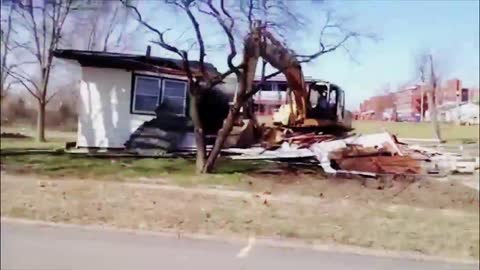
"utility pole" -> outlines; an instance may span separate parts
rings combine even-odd
[[[456,105],[457,111],[456,109],[457,117],[457,124],[460,125],[461,121],[460,105],[461,101],[461,96],[460,83],[458,79],[456,82]]]
[[[420,87],[421,103],[420,101],[421,106],[420,111],[420,122],[423,122],[424,120],[424,89],[423,85],[418,86]]]

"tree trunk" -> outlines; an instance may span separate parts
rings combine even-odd
[[[239,81],[239,89],[235,97],[235,102],[231,108],[227,117],[224,121],[222,127],[217,134],[214,146],[211,152],[209,153],[208,158],[202,171],[204,173],[210,173],[213,169],[217,158],[220,152],[227,137],[230,133],[233,127],[235,120],[239,117],[240,108],[248,101],[244,99],[247,91],[253,91],[252,87],[255,74],[256,66],[258,61],[258,57],[252,57],[248,50],[245,50],[243,63],[246,63],[242,75],[238,77]]]
[[[195,128],[195,138],[197,151],[196,152],[196,172],[201,174],[203,167],[204,169],[206,153],[205,136],[202,128]]]
[[[49,75],[51,70],[51,66],[53,55],[49,55],[48,64],[46,68],[42,68],[42,81],[41,85],[42,89],[40,97],[38,98],[38,102],[37,125],[37,142],[46,142],[45,135],[45,126],[46,110],[46,106],[48,102],[47,99],[47,94],[49,79]]]
[[[222,128],[219,131],[212,150],[209,154],[205,164],[202,170],[202,173],[211,173],[214,167],[216,161],[218,157],[226,139],[230,133],[232,129],[236,119],[238,118],[239,112],[239,104],[238,106],[239,101],[237,101],[229,112],[228,117],[224,120]]]
[[[44,142],[46,141],[45,136],[45,117],[46,107],[46,103],[40,100],[38,102],[37,122],[37,135],[36,140],[39,142]]]
[[[199,115],[198,110],[199,97],[195,95],[190,95],[190,115],[194,125],[194,129],[196,146],[196,172],[201,173],[204,167],[206,155],[206,151],[205,136],[202,125]]]
[[[245,118],[250,120],[254,129],[255,132],[256,130],[255,136],[261,137],[259,136],[263,135],[261,134],[262,130],[260,127],[261,126],[258,120],[254,107],[254,103],[252,99],[245,101],[243,108],[245,114],[244,117]]]
[[[437,113],[436,102],[434,102],[433,97],[433,91],[429,91],[428,94],[428,99],[430,116],[430,120],[431,120],[435,135],[438,140],[442,141],[441,133],[439,124],[437,118]]]
[[[421,106],[420,111],[420,122],[423,122],[424,120],[424,91],[422,86],[421,88],[421,93],[420,108]]]

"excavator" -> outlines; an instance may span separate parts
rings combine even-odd
[[[294,129],[312,129],[317,130],[330,128],[347,131],[351,129],[351,122],[352,116],[350,112],[345,110],[345,95],[343,90],[338,86],[330,82],[318,80],[306,84],[300,63],[291,51],[289,50],[268,31],[260,22],[256,22],[256,24],[245,40],[244,57],[244,63],[248,71],[245,82],[247,85],[246,89],[252,89],[255,71],[259,57],[265,60],[265,61],[285,75],[288,84],[287,97],[287,104],[281,106],[273,116],[275,124]]]
[[[243,91],[239,96],[248,96],[250,90],[252,92],[257,63],[260,57],[284,74],[287,80],[288,88],[288,103],[280,108],[278,112],[274,114],[274,120],[279,128],[264,129],[258,125],[257,121],[248,121],[254,117],[251,97],[242,109],[247,119],[239,119],[224,144],[224,148],[233,147],[251,147],[252,142],[262,137],[263,141],[278,141],[278,137],[286,130],[316,131],[340,133],[351,130],[351,114],[344,109],[345,97],[343,90],[335,84],[319,80],[306,84],[300,63],[295,56],[258,22],[256,24],[244,40],[243,66],[246,71],[240,82],[239,91]],[[169,108],[165,109],[162,104],[158,109],[157,117],[144,123],[134,132],[126,143],[127,148],[160,148],[169,151],[181,148],[179,141],[182,141],[186,132],[191,132],[193,125],[187,116],[168,115]],[[206,91],[200,106],[200,115],[206,135],[216,134],[221,127],[229,112],[228,98],[224,99],[220,91]]]

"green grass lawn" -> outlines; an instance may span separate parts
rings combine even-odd
[[[126,180],[130,179],[164,177],[174,180],[177,184],[186,185],[202,183],[209,184],[237,184],[247,175],[259,169],[273,169],[278,168],[278,164],[262,162],[222,160],[217,164],[215,176],[199,176],[194,174],[194,163],[193,159],[175,158],[96,158],[78,154],[67,154],[63,153],[45,154],[7,155],[4,151],[1,160],[2,166],[12,173],[24,173],[41,175],[51,177],[63,177]],[[424,123],[404,123],[355,121],[354,125],[357,133],[371,133],[386,130],[403,137],[432,138],[431,125]],[[41,149],[63,149],[67,141],[75,141],[75,132],[47,131],[47,143],[37,143],[33,138],[19,139],[1,138],[1,150],[17,150],[32,148]],[[465,143],[470,141],[478,142],[478,126],[442,126],[444,135],[448,143]],[[35,130],[31,128],[16,128],[2,127],[2,132],[19,133],[34,137]]]
[[[2,155],[1,160],[2,166],[7,172],[15,174],[31,174],[55,178],[68,178],[122,181],[133,180],[137,180],[141,178],[164,178],[172,181],[176,184],[186,186],[196,184],[223,184],[227,185],[238,184],[247,173],[273,165],[269,165],[264,162],[236,161],[224,159],[219,160],[216,171],[214,175],[200,175],[195,174],[195,163],[193,159],[175,158],[108,158],[88,157],[62,153],[56,154],[48,154]]]
[[[124,158],[93,157],[80,154],[71,154],[59,152],[53,153],[36,153],[12,154],[25,149],[33,149],[52,150],[64,148],[66,142],[74,141],[77,133],[47,130],[47,142],[35,142],[35,131],[32,127],[23,126],[19,127],[2,127],[2,132],[15,133],[21,133],[31,138],[2,138],[0,143],[2,152],[1,159],[2,166],[8,172],[22,174],[33,174],[55,178],[64,177],[88,179],[119,180],[119,181],[132,179],[145,178],[165,177],[180,185],[203,184],[237,184],[245,173],[252,172],[261,168],[267,168],[275,164],[265,162],[237,161],[220,159],[216,167],[215,175],[199,176],[195,174],[195,164],[193,159],[177,158],[138,158],[134,157]]]
[[[430,138],[434,138],[433,128],[431,123],[394,122],[374,121],[354,121],[353,124],[356,133],[366,134],[387,131],[392,133],[401,138],[422,138],[426,139]],[[479,143],[479,126],[460,126],[452,124],[441,124],[441,130],[443,138],[448,143],[456,144],[461,143]]]

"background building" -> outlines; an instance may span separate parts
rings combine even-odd
[[[361,103],[357,118],[365,120],[385,120],[408,121],[419,121],[422,119],[428,120],[429,118],[425,118],[426,114],[429,111],[427,94],[428,86],[418,84],[409,87],[401,88],[397,92],[374,96],[366,100]],[[443,121],[450,121],[452,113],[449,117],[442,117],[442,108],[446,109],[468,103],[478,103],[479,95],[479,88],[467,88],[462,86],[461,80],[455,78],[448,80],[438,88],[433,98],[439,109],[439,119]]]
[[[368,120],[392,120],[393,116],[394,108],[394,93],[386,93],[388,94],[377,96],[371,97],[371,98],[361,103],[360,108],[359,119]]]
[[[287,100],[287,93],[288,85],[285,76],[282,74],[280,74],[271,78],[263,85],[261,90],[253,96],[255,111],[258,115],[268,116],[273,114],[281,105],[286,104]],[[305,85],[313,81],[313,78],[309,76],[305,76]],[[262,79],[258,76],[254,79],[254,85],[257,85]]]

